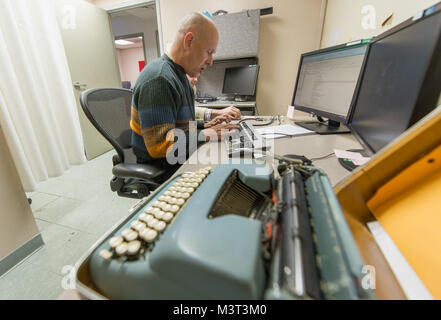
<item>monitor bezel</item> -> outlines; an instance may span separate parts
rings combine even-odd
[[[225,70],[224,74],[222,90],[222,94],[226,95],[245,96],[254,96],[256,95],[257,87],[257,82],[260,69],[260,65],[259,64],[255,64],[253,65],[249,65],[230,67],[226,67]],[[225,88],[226,76],[225,76],[228,69],[240,69],[243,68],[256,68],[256,74],[253,85],[253,92],[252,94],[248,94],[225,92]]]
[[[302,54],[300,59],[294,91],[291,105],[297,110],[309,113],[317,116],[326,118],[330,120],[345,124],[347,123],[351,110],[353,96],[350,104],[347,115],[343,116],[335,114],[309,107],[299,105],[295,104],[295,100],[298,87],[299,80],[301,72],[301,68],[303,64],[303,59],[308,56],[340,50],[348,50],[356,47],[360,47],[367,46],[371,39],[362,39],[353,41],[346,43],[313,51]],[[358,85],[358,79],[357,82]]]
[[[355,114],[356,106],[365,74],[369,57],[370,55],[372,46],[376,43],[392,35],[436,14],[441,14],[441,3],[438,3],[422,11],[424,15],[420,19],[410,18],[394,27],[375,37],[368,45],[364,60],[352,101],[348,118],[347,125],[357,140],[361,145],[369,156],[372,156],[389,145],[389,143],[376,151],[362,136],[357,130],[353,123],[353,119]],[[416,99],[415,106],[416,106],[422,97],[422,89],[427,79],[428,74],[427,70],[431,68],[436,57],[436,51],[441,58],[441,29],[440,32],[440,36],[437,43],[434,45],[432,59],[425,64],[426,76],[424,77],[419,85],[419,94]],[[421,111],[414,108],[407,126],[409,128],[417,122],[418,114],[414,111]],[[429,10],[433,10],[430,14],[424,14],[429,11]],[[426,114],[430,113],[431,109]]]

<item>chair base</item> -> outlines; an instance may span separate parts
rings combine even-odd
[[[110,182],[110,186],[112,191],[117,192],[118,195],[122,197],[141,199],[147,196],[159,186],[159,184],[156,184],[142,180],[130,178],[129,179],[119,178],[114,176]]]

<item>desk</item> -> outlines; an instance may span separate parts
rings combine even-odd
[[[256,115],[257,113],[257,106],[255,101],[240,102],[232,101],[216,100],[218,101],[215,101],[204,103],[195,102],[195,107],[201,107],[214,109],[219,108],[225,108],[230,106],[234,106],[240,109],[242,115]]]
[[[303,155],[309,158],[319,158],[333,153],[333,148],[346,150],[353,149],[362,149],[362,147],[352,134],[325,135],[311,134],[311,135],[292,137],[285,137],[273,140],[274,144],[270,152],[280,155],[291,154]],[[208,166],[214,167],[223,162],[227,162],[229,158],[226,153],[226,144],[222,141],[221,143],[215,142],[210,142],[203,145],[187,160],[175,174],[175,176],[187,171],[194,171],[200,168]],[[343,168],[339,163],[337,158],[333,155],[325,159],[314,161],[313,165],[323,169],[327,174],[333,186],[350,174],[350,172]],[[294,121],[304,121],[304,118],[296,118],[292,120],[288,119],[284,120],[284,124],[294,124]],[[306,119],[311,122],[311,117]]]
[[[286,137],[274,140],[274,145],[271,151],[279,155],[290,154],[296,154],[303,155],[309,158],[319,158],[331,154],[334,148],[343,149],[360,149],[361,147],[355,138],[350,134],[328,135],[323,136],[316,134],[296,137]],[[229,161],[226,151],[226,146],[224,142],[213,142],[202,145],[180,168],[171,179],[177,175],[187,171],[194,171],[207,166],[214,167],[220,163]],[[313,165],[321,168],[326,172],[331,182],[334,186],[341,180],[351,174],[339,164],[338,160],[335,155],[324,159],[313,162]],[[75,290],[66,290],[58,299],[70,300],[82,299]],[[284,119],[284,124],[293,124],[293,121],[302,121],[306,119],[295,118],[294,120]],[[277,123],[272,125],[278,125]]]

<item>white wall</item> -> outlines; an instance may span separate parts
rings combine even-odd
[[[120,69],[121,81],[130,81],[133,88],[140,74],[139,69],[139,65],[138,61],[144,60],[144,55],[143,51],[141,47],[137,48],[117,49],[118,61]]]
[[[160,0],[160,9],[163,37],[163,43],[166,44],[173,41],[174,35],[182,18],[190,12],[214,12],[221,9],[231,12],[237,12],[247,9],[252,9],[273,7],[273,15],[261,16],[258,54],[260,67],[256,98],[260,114],[286,114],[287,108],[291,103],[301,53],[314,50],[319,48],[325,0],[230,0],[218,1],[196,0]]]
[[[329,0],[327,6],[323,35],[321,43],[322,48],[362,38],[368,38],[380,34],[394,26],[413,16],[419,11],[427,8],[440,1],[438,0]],[[394,15],[392,24],[388,25],[383,28],[380,26],[385,19],[393,13]],[[373,21],[375,28],[373,29],[365,28]],[[366,11],[363,15],[362,11],[363,7]]]

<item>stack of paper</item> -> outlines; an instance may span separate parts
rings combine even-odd
[[[314,132],[295,125],[278,125],[280,126],[275,126],[256,129],[257,132],[267,139],[275,139],[284,137],[289,136],[298,136],[310,134],[313,134]]]

